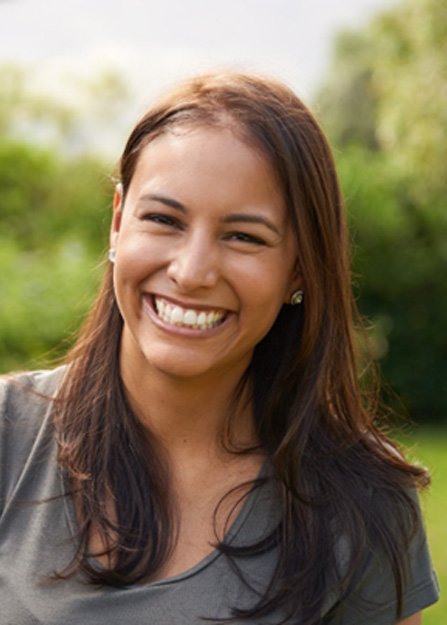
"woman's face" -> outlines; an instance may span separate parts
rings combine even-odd
[[[160,135],[142,149],[125,201],[117,190],[110,245],[116,249],[114,280],[116,297],[124,322],[121,350],[122,365],[143,376],[155,370],[178,377],[241,375],[250,362],[255,345],[268,333],[281,307],[300,284],[296,269],[296,246],[287,219],[283,197],[271,166],[257,151],[240,140],[231,130],[200,127]]]

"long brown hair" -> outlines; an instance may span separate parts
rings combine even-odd
[[[368,541],[374,541],[389,558],[395,579],[398,611],[405,581],[405,545],[419,520],[407,487],[427,484],[426,471],[408,464],[395,444],[376,427],[375,393],[366,395],[359,382],[355,328],[361,327],[351,293],[347,231],[342,200],[330,148],[316,120],[297,96],[285,86],[273,80],[237,73],[219,73],[192,78],[153,107],[133,129],[121,157],[120,178],[126,195],[142,148],[157,136],[181,125],[230,125],[240,137],[268,158],[280,182],[297,245],[299,270],[303,278],[304,302],[299,308],[284,305],[268,335],[257,345],[246,379],[250,381],[257,434],[270,459],[280,495],[282,522],[269,537],[242,550],[220,543],[219,548],[231,558],[253,554],[270,546],[278,549],[277,567],[264,595],[250,610],[234,612],[241,617],[257,617],[281,606],[293,622],[299,618],[307,625],[318,623],[328,587],[339,576],[334,547],[334,531],[345,535],[350,545],[350,559],[340,584],[347,590],[366,554]],[[78,501],[79,532],[77,558],[70,570],[82,569],[93,583],[121,586],[151,578],[167,558],[175,538],[175,524],[170,506],[168,470],[149,432],[143,430],[126,399],[118,367],[122,321],[113,292],[112,271],[109,266],[94,307],[69,358],[69,368],[56,404],[55,419],[59,444],[59,462],[66,471]],[[89,563],[88,539],[93,526],[99,531],[114,558],[108,570],[99,569]],[[112,496],[117,517],[111,519],[107,505]],[[397,524],[392,530],[388,518],[391,509]],[[371,504],[376,493],[380,496],[381,506]]]

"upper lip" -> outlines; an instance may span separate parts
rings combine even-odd
[[[145,295],[154,299],[161,299],[175,306],[178,306],[186,310],[188,309],[211,312],[212,311],[217,311],[228,312],[228,309],[218,305],[205,305],[197,302],[193,302],[181,300],[172,297],[157,293],[146,293]]]

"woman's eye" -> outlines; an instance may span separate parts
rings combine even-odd
[[[229,233],[227,237],[230,240],[244,243],[248,243],[256,245],[265,245],[265,241],[262,239],[254,235],[242,232]]]
[[[181,227],[178,220],[168,215],[155,213],[144,214],[143,219],[144,221],[148,221],[165,226]]]

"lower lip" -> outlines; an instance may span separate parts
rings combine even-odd
[[[194,338],[199,337],[204,338],[211,337],[221,332],[228,324],[228,323],[235,314],[228,312],[223,322],[218,325],[211,328],[204,329],[194,328],[190,328],[186,326],[180,326],[166,323],[164,320],[159,317],[154,308],[153,302],[151,296],[143,296],[143,306],[145,311],[157,327],[172,334]]]

